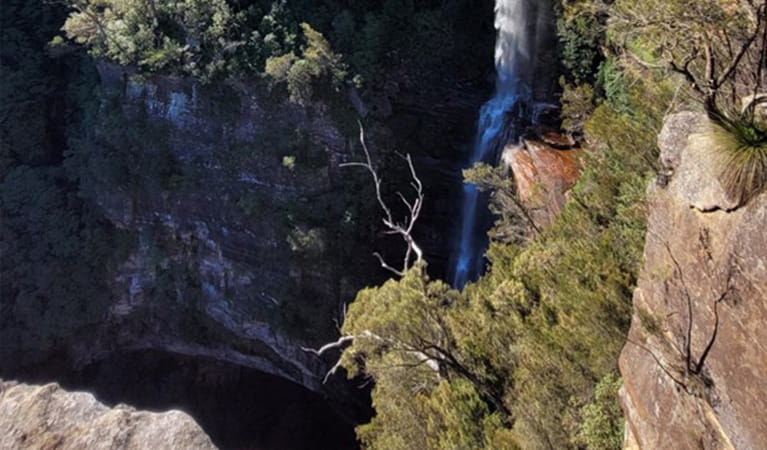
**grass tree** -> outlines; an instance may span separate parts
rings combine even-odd
[[[762,113],[767,106],[767,3],[763,0],[702,0],[691,2],[684,0],[651,0],[644,2],[620,0],[615,4],[611,24],[614,37],[621,40],[637,59],[655,67],[667,69],[683,78],[696,98],[700,99],[712,124],[709,131],[711,155],[720,165],[719,181],[732,199],[744,202],[763,190],[767,182],[767,124]]]

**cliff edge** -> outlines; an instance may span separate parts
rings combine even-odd
[[[763,194],[740,206],[728,199],[716,179],[715,171],[706,155],[706,139],[701,133],[706,125],[705,115],[686,112],[669,116],[659,139],[664,174],[648,190],[649,221],[644,252],[645,263],[633,297],[634,313],[628,339],[619,360],[624,382],[620,397],[627,421],[625,449],[767,449],[767,378],[764,373],[767,366],[767,301],[767,194]]]

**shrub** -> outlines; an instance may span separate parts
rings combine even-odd
[[[280,81],[287,79],[288,74],[296,59],[295,54],[291,52],[280,56],[269,57],[266,61],[264,73],[275,80]]]
[[[285,82],[290,96],[290,100],[301,105],[305,105],[313,98],[313,85],[316,80],[325,77],[329,78],[337,88],[346,78],[346,68],[337,55],[333,53],[329,43],[322,35],[304,22],[301,26],[306,43],[299,58],[292,52],[268,58],[265,67],[265,73],[277,82]]]
[[[284,156],[282,159],[282,166],[292,171],[295,169],[296,165],[296,157],[291,155],[290,155],[288,156]]]
[[[566,83],[564,76],[559,82],[563,89],[561,100],[562,110],[561,114],[562,120],[562,128],[569,133],[573,135],[581,135],[583,132],[583,127],[585,122],[594,111],[594,90],[589,84],[583,84],[575,86]]]
[[[604,44],[604,25],[598,16],[582,8],[579,4],[569,8],[558,22],[557,27],[560,44],[561,61],[568,73],[568,77],[579,83],[592,81],[601,60],[600,45]]]
[[[318,228],[312,228],[308,230],[305,230],[299,227],[294,227],[287,237],[287,241],[292,251],[298,253],[302,253],[311,256],[316,256],[321,254],[326,250],[326,245],[323,231]]]
[[[581,411],[582,423],[579,437],[588,450],[608,450],[621,448],[623,439],[623,418],[621,409],[618,404],[618,390],[622,383],[621,379],[612,374],[608,374],[596,385],[592,402],[584,406]]]

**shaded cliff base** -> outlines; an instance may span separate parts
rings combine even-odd
[[[353,425],[337,415],[322,397],[292,382],[251,369],[201,358],[193,358],[156,351],[137,351],[132,353],[116,354],[75,371],[58,364],[51,363],[38,369],[34,377],[26,377],[24,381],[42,383],[56,378],[65,389],[91,391],[99,401],[108,405],[125,404],[146,411],[164,411],[176,409],[186,412],[195,420],[218,448],[227,449],[243,448],[294,449],[326,448],[341,449],[357,449]]]

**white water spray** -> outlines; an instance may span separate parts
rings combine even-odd
[[[497,77],[495,95],[481,109],[476,138],[469,160],[468,168],[480,161],[495,165],[498,157],[498,149],[505,144],[506,136],[514,136],[516,130],[508,130],[510,114],[516,103],[532,101],[532,91],[534,66],[533,61],[540,34],[544,28],[539,22],[542,16],[537,12],[543,8],[538,0],[496,0],[495,11],[495,26],[497,33],[495,56],[495,65]],[[462,221],[459,252],[455,262],[453,286],[459,289],[482,273],[484,261],[483,255],[487,244],[486,231],[477,224],[487,211],[487,200],[474,185],[466,183],[463,188]]]

